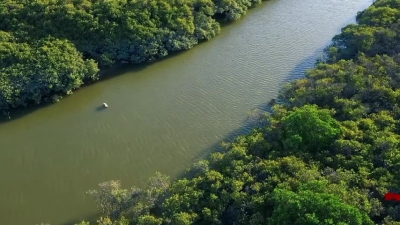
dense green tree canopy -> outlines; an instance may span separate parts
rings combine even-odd
[[[84,60],[73,44],[70,41],[51,38],[42,39],[29,44],[22,42],[17,42],[17,39],[12,34],[0,31],[0,109],[6,110],[10,107],[24,106],[29,103],[37,104],[41,102],[43,98],[51,98],[55,101],[59,100],[60,95],[72,93],[72,91],[80,86],[84,80],[93,80],[97,79],[98,70],[97,65],[93,60]]]
[[[329,225],[333,224],[342,225],[370,225],[374,224],[365,212],[361,212],[360,209],[342,202],[338,196],[326,193],[323,183],[319,182],[303,183],[299,188],[298,193],[288,190],[279,188],[274,190],[273,197],[277,204],[272,216],[269,221],[269,224],[274,225],[288,224],[305,225]]]
[[[341,132],[340,125],[337,121],[332,118],[330,112],[327,110],[319,110],[316,106],[306,105],[290,113],[286,116],[282,118],[283,141],[286,149],[291,150],[295,150],[301,148],[303,148],[312,153],[315,153],[325,149],[334,141]]]

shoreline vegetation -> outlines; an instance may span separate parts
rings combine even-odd
[[[219,33],[222,22],[238,20],[250,8],[262,2],[262,0],[172,0],[168,1],[160,0],[155,1],[141,0],[41,0],[36,1],[14,0],[3,0],[0,4],[0,111],[9,116],[10,110],[39,104],[45,102],[58,102],[63,96],[71,94],[82,85],[98,80],[101,74],[100,70],[116,65],[126,63],[139,65],[161,59],[170,53],[182,51],[189,49],[201,42],[211,39]]]
[[[386,192],[400,192],[400,22],[400,0],[377,0],[368,8],[357,15],[357,24],[351,24],[343,28],[341,33],[333,38],[332,45],[327,48],[326,57],[307,72],[304,78],[290,82],[282,90],[270,113],[264,112],[261,118],[266,125],[254,129],[252,133],[238,137],[233,143],[224,143],[225,151],[213,153],[207,160],[202,160],[191,167],[186,178],[171,181],[159,173],[149,179],[147,188],[122,189],[120,181],[109,181],[100,184],[98,189],[87,192],[97,201],[102,216],[97,222],[101,225],[126,225],[130,224],[147,225],[208,225],[227,224],[314,225],[335,224],[366,225],[371,224],[400,225],[400,207],[398,203],[383,199]],[[89,225],[83,221],[77,225]]]

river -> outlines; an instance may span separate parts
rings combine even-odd
[[[241,20],[223,28],[219,36],[190,50],[142,68],[131,70],[126,68],[116,71],[117,75],[83,88],[56,104],[35,109],[10,121],[0,123],[0,200],[0,224],[25,225],[47,222],[56,225],[72,224],[77,219],[88,219],[97,212],[92,199],[84,194],[86,190],[96,188],[99,182],[114,179],[121,179],[124,187],[141,186],[156,171],[175,177],[179,176],[186,168],[216,148],[220,142],[233,135],[241,133],[248,111],[263,105],[276,95],[286,80],[301,77],[306,69],[310,68],[334,35],[340,32],[340,28],[354,21],[356,13],[370,5],[373,0],[271,0],[251,10]],[[103,111],[98,108],[104,101],[110,106]]]

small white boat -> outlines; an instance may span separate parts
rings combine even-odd
[[[108,105],[105,103],[103,103],[104,108],[108,108]]]

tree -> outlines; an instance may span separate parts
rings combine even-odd
[[[51,38],[44,39],[30,44],[24,43],[18,43],[12,35],[0,31],[0,62],[0,109],[6,110],[10,108],[32,104],[38,104],[49,99],[57,101],[60,95],[71,94],[73,90],[81,86],[84,81],[96,80],[98,77],[98,71],[97,64],[92,60],[84,60],[73,44],[70,41]]]
[[[302,184],[298,193],[283,189],[275,189],[273,198],[276,204],[276,206],[272,216],[269,221],[271,225],[295,224],[300,225],[329,225],[333,224],[346,225],[358,225],[375,224],[369,219],[368,215],[353,206],[343,203],[339,197],[332,194],[325,193],[323,190],[323,183],[314,182],[307,184]]]
[[[109,219],[111,221],[117,221],[130,212],[134,219],[138,219],[142,216],[150,214],[150,209],[155,208],[160,196],[161,197],[169,187],[169,179],[168,177],[157,172],[153,177],[149,178],[147,188],[143,189],[132,187],[131,190],[121,188],[121,182],[116,180],[99,183],[100,190],[91,190],[87,192],[90,195],[95,198],[98,204],[98,207],[102,214],[106,216],[105,219]]]
[[[329,146],[342,132],[339,122],[332,118],[331,111],[324,109],[318,109],[318,107],[314,105],[307,105],[295,109],[282,119],[283,141],[286,150],[304,150],[310,152],[317,152],[321,150],[326,150]]]
[[[160,219],[150,215],[147,215],[139,217],[137,225],[161,225],[162,223],[162,219]]]

